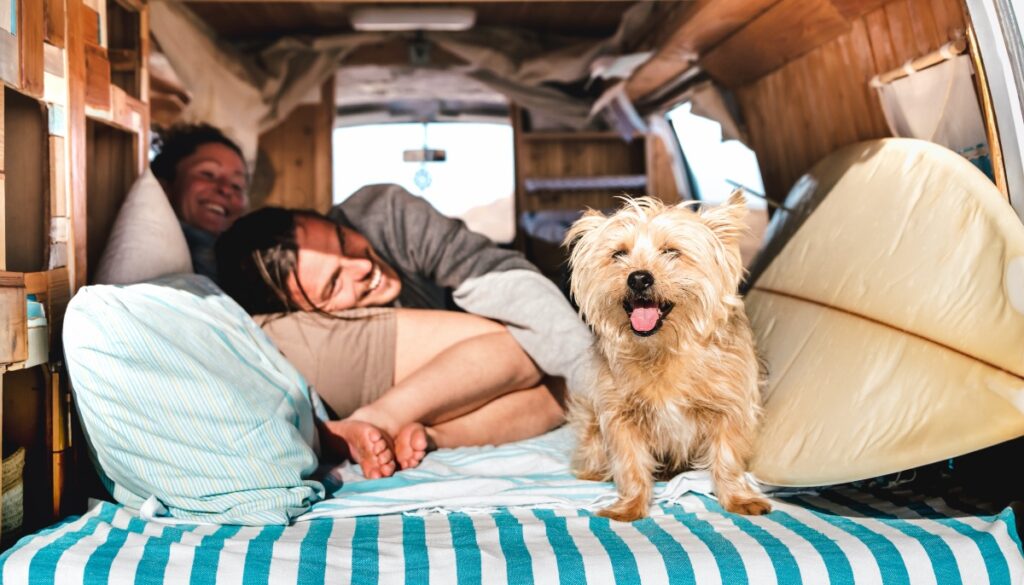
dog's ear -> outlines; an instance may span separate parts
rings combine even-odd
[[[602,212],[592,209],[588,209],[569,229],[562,243],[563,247],[570,248],[581,238],[586,234],[601,225],[607,218]]]
[[[739,238],[747,228],[745,221],[748,211],[742,189],[736,189],[724,204],[706,210],[701,213],[701,219],[709,226],[719,239],[728,245],[738,242]]]

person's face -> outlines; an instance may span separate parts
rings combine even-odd
[[[305,310],[319,309],[330,313],[351,308],[387,305],[397,297],[401,290],[401,283],[394,269],[379,258],[365,237],[355,231],[321,218],[298,216],[296,220],[296,241],[299,247],[296,270],[288,282],[290,297]]]
[[[180,160],[176,167],[175,179],[169,190],[175,211],[182,222],[216,235],[225,231],[242,215],[248,206],[246,168],[242,159],[231,147],[218,143],[208,143],[200,146],[190,155]]]

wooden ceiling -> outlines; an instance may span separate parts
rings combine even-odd
[[[322,34],[352,32],[348,16],[355,7],[380,4],[396,5],[396,2],[324,1],[285,1],[267,2],[228,0],[216,1],[202,0],[187,2],[188,6],[214,29],[223,38],[234,41],[260,41],[293,34]],[[504,26],[531,29],[537,31],[589,37],[605,37],[613,34],[624,11],[633,5],[634,1],[613,0],[607,1],[581,0],[528,2],[527,1],[486,1],[448,2],[412,2],[408,4],[453,4],[475,8],[477,16],[477,26]]]

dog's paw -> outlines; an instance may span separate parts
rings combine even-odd
[[[611,477],[607,474],[603,474],[595,470],[589,469],[585,469],[583,470],[575,470],[574,474],[577,479],[585,481],[589,481],[606,482],[611,480]]]
[[[745,515],[762,515],[771,512],[771,505],[766,498],[755,496],[743,497],[734,498],[727,502],[723,502],[723,506],[728,512]]]
[[[623,522],[630,522],[645,518],[648,514],[648,508],[647,504],[641,501],[626,501],[620,500],[608,508],[598,511],[596,515]]]

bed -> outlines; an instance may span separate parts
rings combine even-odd
[[[3,584],[38,583],[558,583],[1020,583],[1024,575],[1024,556],[1016,527],[1018,514],[1011,506],[993,513],[959,502],[906,494],[867,484],[819,490],[779,491],[771,496],[775,509],[765,517],[746,517],[726,513],[707,492],[706,476],[691,472],[657,485],[657,502],[649,518],[630,524],[610,521],[593,513],[613,496],[612,485],[574,480],[566,471],[571,438],[563,428],[541,437],[505,446],[444,450],[429,454],[421,469],[401,472],[391,479],[360,481],[356,468],[342,467],[332,476],[343,485],[289,525],[249,526],[171,523],[145,518],[121,505],[98,501],[83,515],[24,538],[0,557]]]

